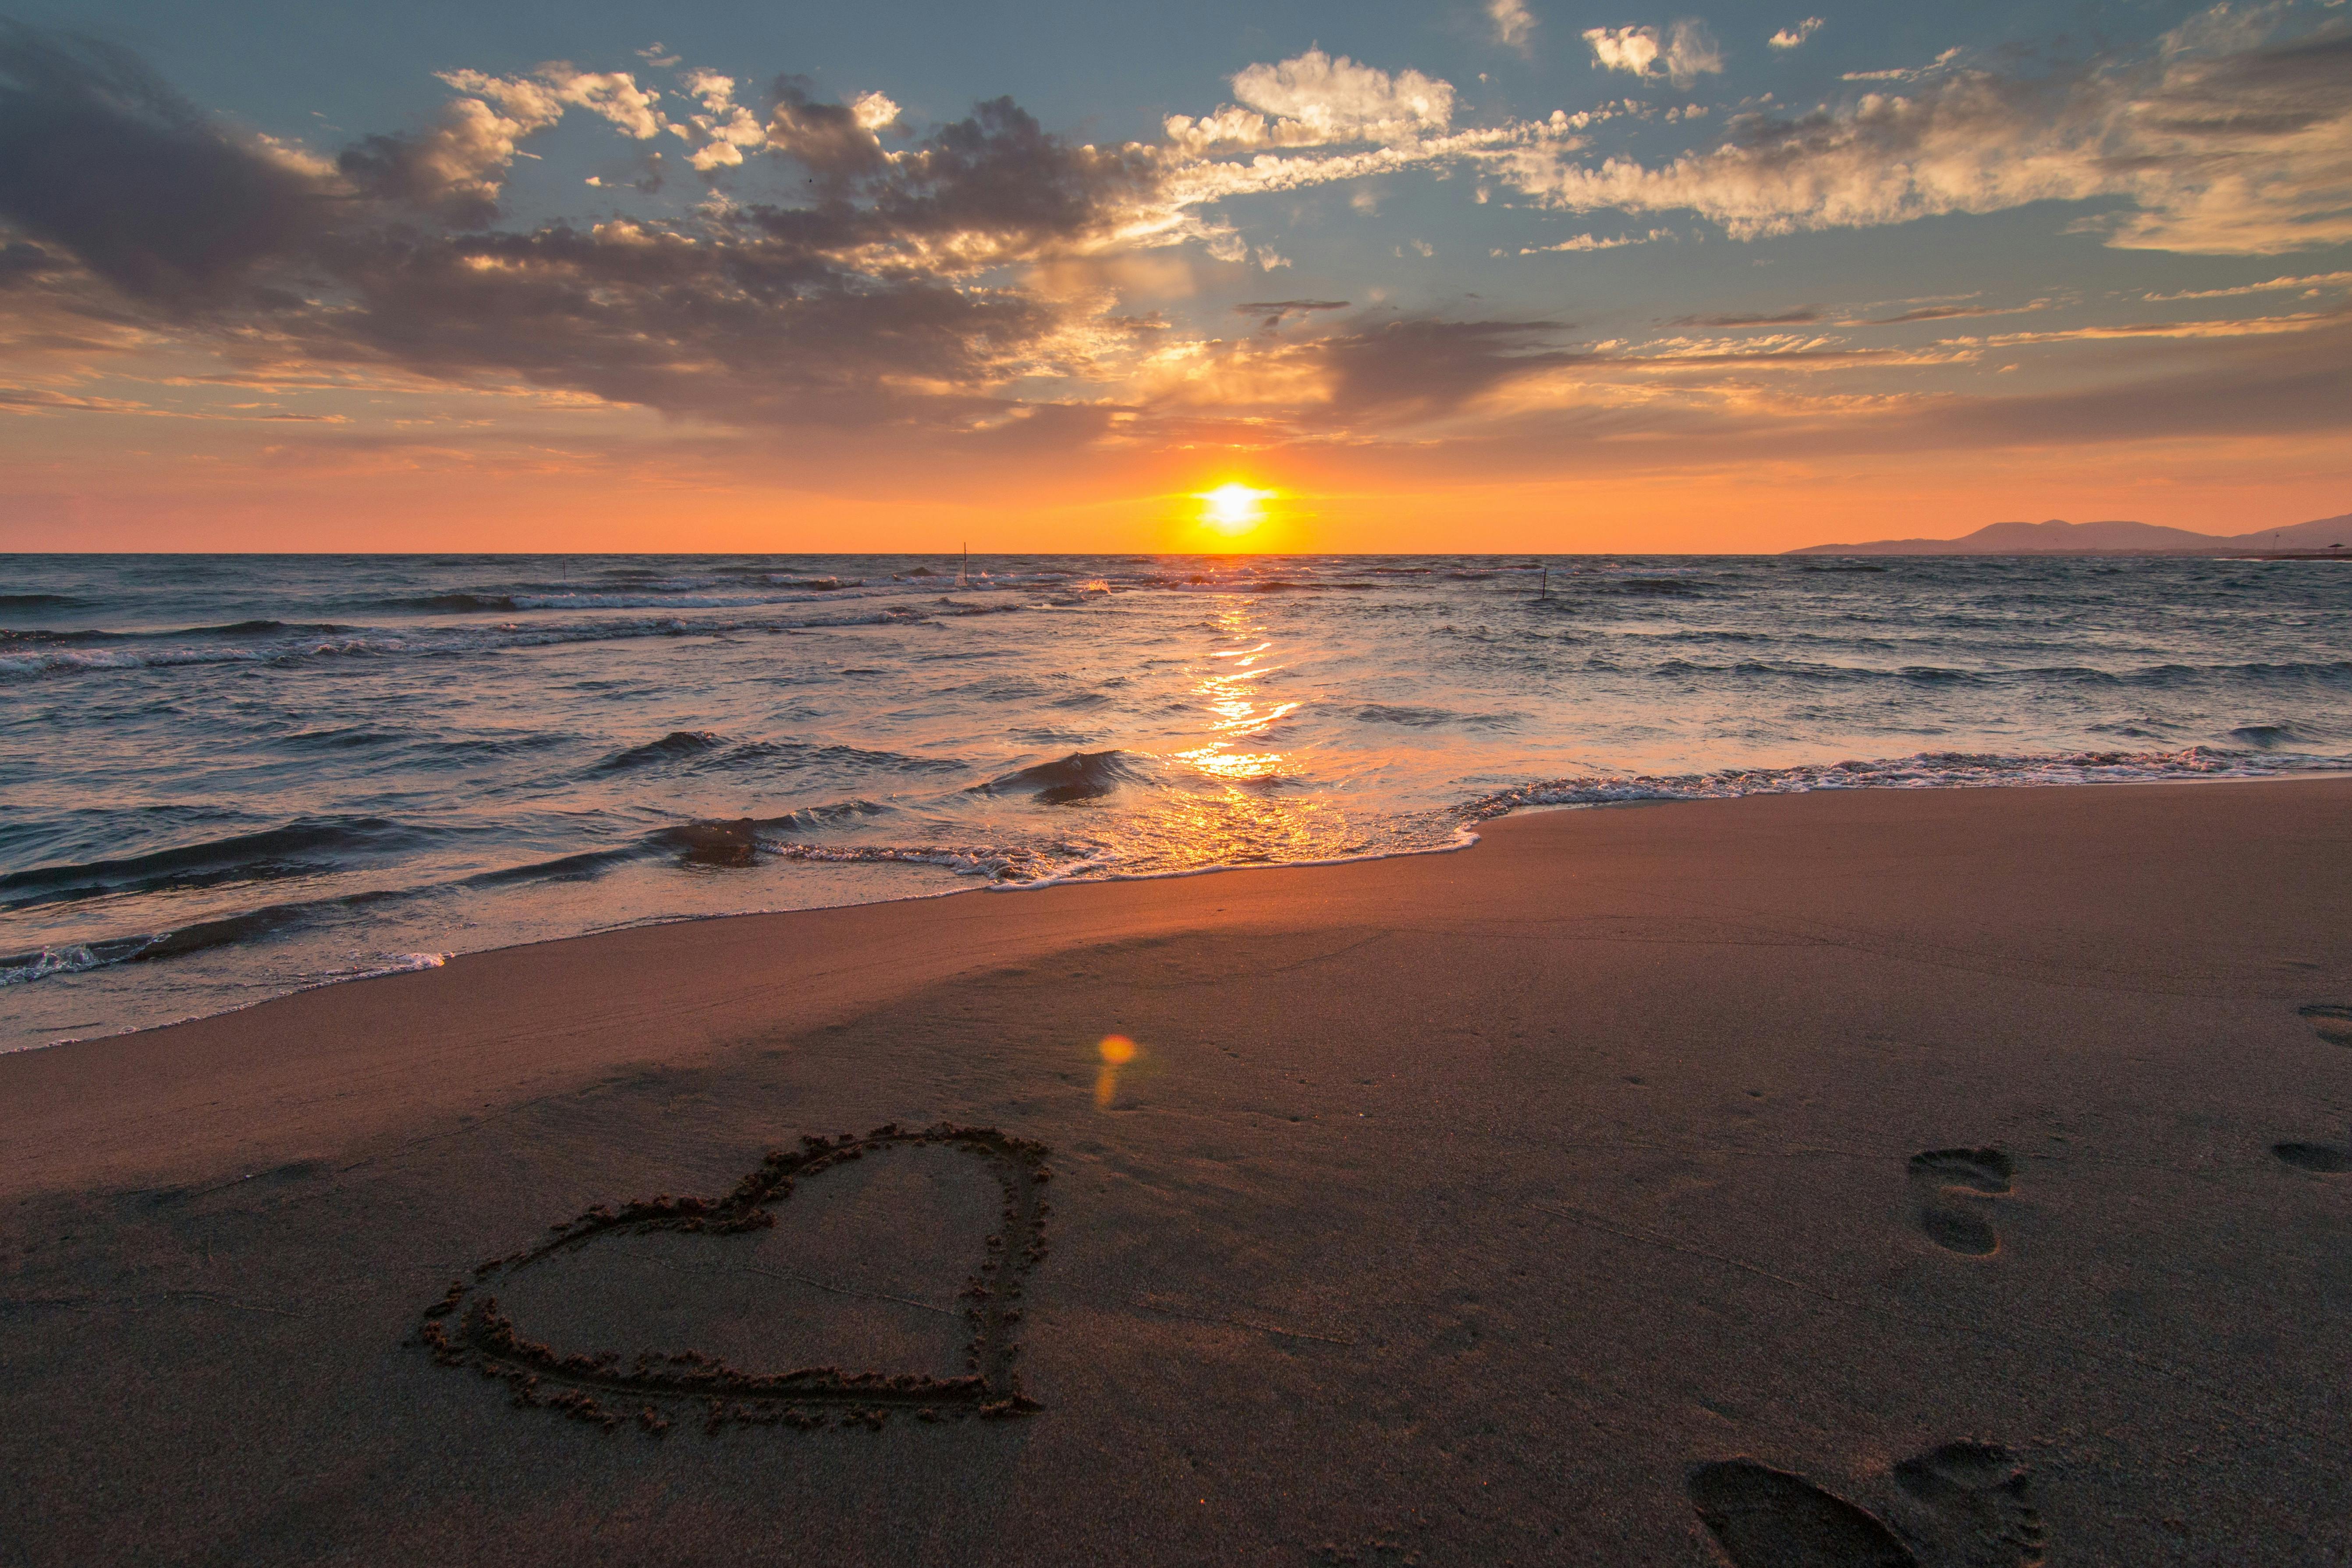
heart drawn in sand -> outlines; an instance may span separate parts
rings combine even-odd
[[[547,1240],[481,1264],[426,1310],[416,1339],[438,1363],[507,1384],[516,1406],[547,1408],[612,1430],[632,1416],[648,1434],[660,1435],[682,1414],[698,1408],[712,1435],[731,1424],[812,1428],[829,1422],[878,1427],[894,1410],[929,1420],[965,1415],[1012,1417],[1041,1408],[1022,1391],[1013,1366],[1024,1279],[1045,1252],[1046,1147],[994,1130],[941,1123],[916,1131],[891,1123],[863,1135],[803,1139],[797,1152],[773,1151],[730,1193],[716,1199],[663,1196],[595,1208],[554,1227]],[[532,1340],[499,1307],[496,1287],[551,1258],[593,1247],[602,1238],[660,1232],[728,1237],[771,1226],[797,1184],[849,1163],[902,1147],[925,1145],[956,1150],[983,1163],[1003,1189],[1001,1221],[959,1296],[967,1330],[962,1376],[816,1366],[781,1371],[745,1370],[693,1348],[566,1352]]]

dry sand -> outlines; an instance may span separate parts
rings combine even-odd
[[[2345,1389],[2352,1384],[2352,1022],[2298,1009],[2352,1001],[2352,778],[2252,784],[1798,796],[1519,816],[1463,854],[689,923],[488,953],[163,1030],[0,1058],[0,1563],[2325,1563],[2352,1553]],[[708,1402],[667,1394],[709,1363],[636,1359],[691,1348],[754,1374],[821,1364],[902,1381],[802,1380],[800,1400]],[[667,1194],[717,1198],[767,1172],[730,1209],[648,1209],[476,1282],[471,1265],[544,1243],[583,1209]],[[898,1138],[769,1166],[803,1137],[948,1121],[1044,1145]],[[487,1296],[548,1358],[483,1349]],[[1097,1042],[1115,1032],[1139,1049],[1106,1083]],[[1017,1381],[1035,1415],[980,1418]],[[976,1327],[984,1390],[961,1384]]]

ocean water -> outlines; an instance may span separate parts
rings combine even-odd
[[[2263,774],[2352,764],[2352,566],[2334,562],[1748,558],[973,557],[0,557],[0,1050],[211,1014],[310,984],[442,962],[447,954],[643,921],[995,888],[1448,848],[1492,815],[1521,806],[1822,788],[1951,786]]]

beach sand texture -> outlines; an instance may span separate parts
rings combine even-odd
[[[0,1563],[1969,1564],[2340,1563],[2351,1553],[2352,778],[2247,784],[1816,795],[1514,816],[1467,853],[684,923],[491,952],[149,1033],[0,1058]]]

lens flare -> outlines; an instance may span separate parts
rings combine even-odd
[[[1108,1035],[1100,1041],[1097,1049],[1102,1064],[1098,1069],[1095,1088],[1095,1104],[1098,1110],[1109,1110],[1117,1097],[1118,1069],[1137,1060],[1139,1049],[1132,1039],[1119,1035]]]

